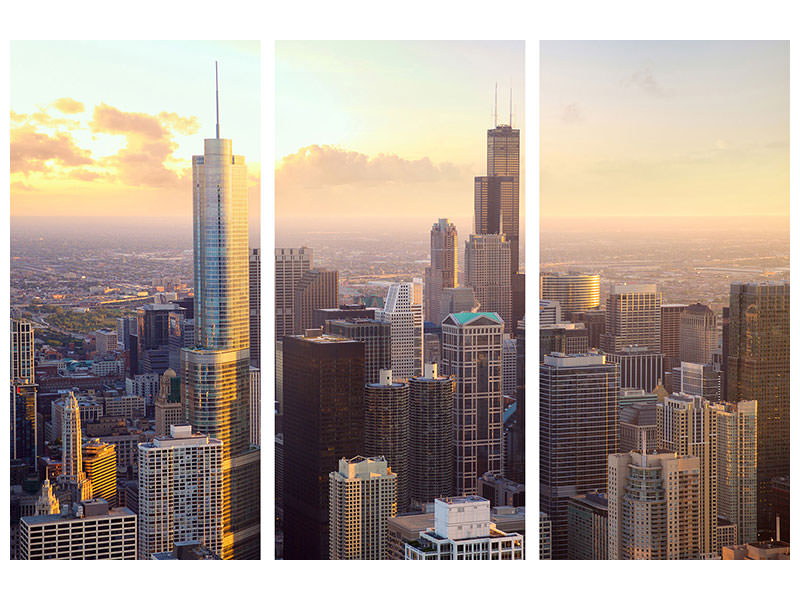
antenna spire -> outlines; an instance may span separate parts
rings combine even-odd
[[[219,139],[220,137],[219,110],[219,94],[218,71],[218,61],[215,61],[215,73],[216,95],[216,138]]]
[[[495,88],[494,109],[494,126],[496,129],[497,125],[497,83],[496,81]]]

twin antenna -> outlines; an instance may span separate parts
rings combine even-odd
[[[215,61],[215,73],[216,95],[216,138],[219,139],[220,137],[219,110],[219,95],[218,72],[218,63],[219,62]]]
[[[498,121],[497,114],[497,95],[498,87],[496,82],[495,87],[494,112],[494,125],[496,129]],[[512,109],[513,89],[510,89],[509,104],[509,127],[513,126],[512,125]]]

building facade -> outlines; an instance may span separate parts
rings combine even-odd
[[[424,336],[423,313],[423,307],[419,300],[422,291],[418,283],[414,282],[392,283],[387,293],[384,308],[376,310],[376,320],[390,324],[391,368],[394,377],[398,380],[404,380],[421,375],[423,366],[423,340]]]
[[[458,257],[458,239],[456,227],[446,219],[439,219],[432,227],[430,235],[430,267],[426,268],[425,277],[424,302],[425,316],[426,321],[441,323],[440,314],[441,310],[442,292],[443,288],[457,288]]]
[[[503,320],[509,333],[513,330],[512,326],[511,251],[511,243],[501,234],[489,234],[485,235],[471,235],[465,247],[465,284],[473,290],[482,312],[496,312]]]
[[[296,287],[307,271],[312,268],[313,260],[313,250],[306,247],[298,248],[275,248],[275,328],[276,340],[280,341],[285,335],[291,335],[294,331],[294,294]]]

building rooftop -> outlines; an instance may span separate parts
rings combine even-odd
[[[450,313],[449,317],[451,317],[460,324],[468,324],[474,320],[481,317],[487,318],[499,324],[503,324],[503,321],[496,312],[460,312],[458,313]]]

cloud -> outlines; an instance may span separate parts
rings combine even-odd
[[[294,185],[307,188],[356,184],[374,185],[394,182],[411,183],[449,181],[468,176],[466,168],[449,163],[434,164],[428,157],[415,160],[408,160],[393,154],[380,154],[374,157],[328,145],[313,145],[301,149],[297,152],[283,158],[276,172],[277,185]]]
[[[52,106],[56,109],[65,114],[75,114],[85,112],[85,107],[83,103],[67,97],[63,97],[55,101]]]
[[[11,143],[10,152],[11,172],[27,174],[33,172],[45,172],[49,170],[48,162],[52,161],[63,166],[75,166],[91,164],[92,160],[89,151],[78,147],[69,133],[59,132],[51,136],[35,131],[31,126],[23,126],[11,130]]]
[[[582,113],[578,105],[574,103],[563,106],[560,118],[562,123],[567,124],[577,123],[583,121]]]
[[[195,132],[198,126],[196,117],[181,117],[177,114],[163,112],[157,116],[141,113],[125,112],[103,103],[95,107],[89,126],[94,133],[104,133],[124,136],[127,144],[114,155],[102,160],[102,166],[113,169],[119,180],[128,185],[161,188],[177,187],[183,182],[190,170],[188,168],[179,173],[165,166],[165,162],[170,160],[176,147],[171,130],[182,132]]]
[[[34,191],[36,188],[24,182],[20,181],[15,181],[10,184],[10,189],[13,191]]]
[[[653,96],[662,97],[666,96],[666,92],[655,78],[653,74],[652,64],[648,63],[644,64],[641,68],[632,74],[627,80],[623,81],[623,85],[628,86],[634,86],[648,94]]]

